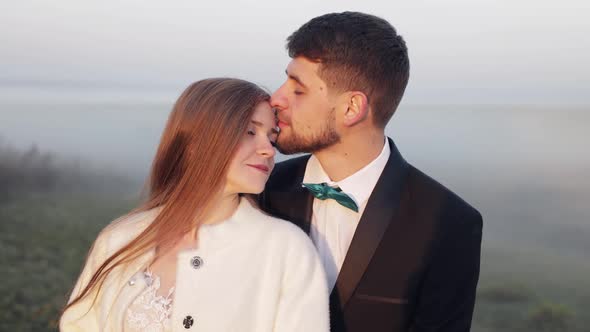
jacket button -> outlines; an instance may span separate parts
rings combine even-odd
[[[201,268],[204,263],[203,259],[202,258],[198,256],[194,256],[191,260],[191,265],[194,269],[198,269]]]
[[[183,323],[184,328],[187,329],[191,328],[194,323],[194,319],[189,315],[184,318]]]

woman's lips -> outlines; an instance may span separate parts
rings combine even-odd
[[[259,170],[264,173],[268,173],[269,172],[269,168],[265,165],[259,164],[247,164],[247,165],[256,169]]]

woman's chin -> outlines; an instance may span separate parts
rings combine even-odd
[[[259,194],[263,192],[265,187],[265,184],[261,184],[263,185],[248,186],[247,188],[245,187],[240,190],[240,193],[243,194],[255,194],[255,195]]]

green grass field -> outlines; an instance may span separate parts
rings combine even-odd
[[[68,195],[38,194],[0,202],[0,273],[3,281],[0,285],[0,331],[55,331],[57,318],[76,277],[80,271],[88,249],[100,229],[110,221],[129,210],[134,205],[134,199],[98,194],[91,195],[75,194]],[[586,312],[590,305],[590,266],[580,257],[561,256],[553,254],[541,244],[537,247],[519,247],[513,243],[498,245],[492,241],[484,242],[481,274],[473,330],[478,332],[509,331],[590,331],[590,316]]]
[[[590,331],[590,318],[586,308],[590,307],[590,266],[580,258],[570,258],[552,255],[539,248],[484,248],[476,308],[474,318],[473,331]]]
[[[0,204],[0,274],[3,280],[0,284],[0,331],[48,331],[57,330],[55,326],[61,309],[65,303],[66,297],[80,271],[89,247],[97,234],[110,220],[128,210],[133,205],[130,200],[113,197],[80,194],[68,196],[37,195],[10,201]]]

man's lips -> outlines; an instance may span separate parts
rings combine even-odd
[[[249,166],[259,170],[265,173],[267,173],[269,172],[269,168],[265,165],[261,164],[246,164]]]
[[[288,126],[289,125],[285,122],[280,120],[278,120],[278,124],[277,124],[281,129]]]

